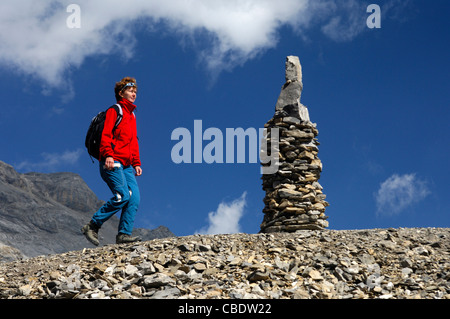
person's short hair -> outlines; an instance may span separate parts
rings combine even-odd
[[[116,99],[117,101],[121,99],[120,95],[118,94],[121,92],[126,88],[129,87],[135,87],[137,91],[137,86],[136,79],[131,77],[126,77],[121,80],[122,81],[116,82],[114,90]]]

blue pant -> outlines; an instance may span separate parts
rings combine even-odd
[[[105,162],[100,162],[100,173],[102,178],[107,184],[114,196],[97,211],[92,218],[93,222],[99,227],[116,213],[122,210],[118,230],[118,232],[130,235],[132,234],[135,217],[140,201],[140,194],[137,182],[135,176],[133,166],[123,166],[119,163],[115,162],[114,170],[107,170],[104,166]]]

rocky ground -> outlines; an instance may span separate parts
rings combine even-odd
[[[305,230],[292,233],[211,235],[197,235],[153,240],[134,244],[111,245],[5,263],[0,263],[0,299],[57,299],[64,298],[87,299],[142,299],[146,298],[223,299],[397,299],[450,299],[450,228],[400,228],[395,229],[345,230]]]

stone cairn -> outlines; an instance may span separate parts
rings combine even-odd
[[[311,123],[307,107],[300,103],[300,97],[303,89],[301,65],[298,56],[288,56],[286,60],[286,82],[283,86],[276,105],[274,116],[264,126],[267,131],[262,145],[266,144],[269,151],[269,144],[272,152],[278,152],[278,168],[275,173],[263,173],[262,178],[263,190],[267,193],[264,199],[265,207],[263,211],[264,215],[260,233],[281,232],[294,232],[298,230],[321,230],[328,226],[327,216],[325,216],[325,208],[330,205],[325,200],[326,196],[322,191],[322,187],[318,182],[322,169],[322,163],[317,156],[319,143],[316,137],[318,133],[315,123]],[[272,136],[276,132],[279,137],[278,145],[273,148],[274,140]],[[262,162],[262,168],[268,165]]]

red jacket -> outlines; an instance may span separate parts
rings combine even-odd
[[[112,133],[117,117],[117,112],[111,108],[107,111],[100,147],[100,154],[101,160],[111,156],[115,161],[119,161],[122,165],[127,166],[131,165],[134,167],[141,166],[138,141],[137,137],[136,120],[134,113],[136,106],[127,100],[123,99],[117,102],[122,106],[123,117],[120,123],[114,132],[114,137]]]

